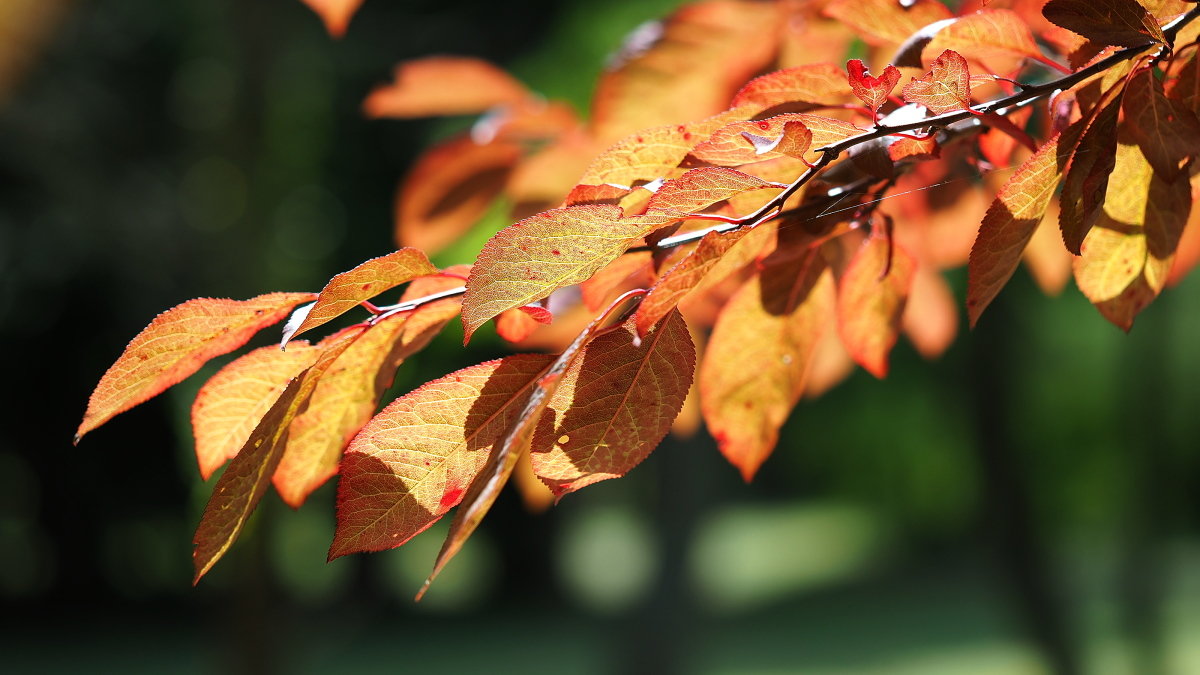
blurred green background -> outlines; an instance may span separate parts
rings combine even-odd
[[[365,121],[358,105],[399,60],[440,52],[496,60],[544,94],[583,105],[605,58],[634,26],[671,9],[673,1],[495,3],[367,0],[343,41],[330,41],[316,16],[296,0],[3,0],[0,16],[0,327],[6,403],[0,407],[0,651],[7,672],[945,673],[1200,673],[1200,394],[1200,278],[1195,276],[1153,304],[1128,337],[1108,324],[1073,290],[1049,300],[1020,272],[982,323],[936,363],[923,362],[903,343],[887,382],[859,373],[818,401],[802,402],[758,480],[745,486],[707,439],[669,440],[629,477],[590,487],[542,515],[529,515],[509,493],[420,606],[410,600],[432,563],[444,525],[396,551],[324,561],[333,526],[332,485],[294,513],[270,495],[236,549],[195,589],[190,586],[190,537],[209,490],[195,469],[186,412],[203,374],[70,446],[89,391],[129,338],[164,308],[200,295],[243,298],[274,290],[316,290],[333,274],[392,249],[392,199],[396,182],[419,151],[461,121]],[[396,391],[495,355],[501,346],[484,338],[463,351],[451,335],[402,368]]]

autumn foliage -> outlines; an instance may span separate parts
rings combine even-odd
[[[479,114],[471,131],[428,149],[397,190],[396,250],[333,277],[319,293],[270,293],[246,301],[194,299],[165,312],[134,338],[94,391],[76,438],[166,389],[289,315],[281,346],[253,350],[225,366],[200,389],[192,413],[200,473],[207,479],[225,464],[194,538],[196,581],[227,551],[270,486],[293,508],[338,474],[337,529],[329,557],[398,547],[458,507],[433,575],[462,547],[515,471],[532,471],[555,498],[630,471],[697,409],[725,457],[750,481],[773,451],[781,428],[800,398],[830,389],[857,365],[882,379],[901,334],[925,357],[936,358],[955,338],[959,311],[941,271],[967,264],[966,317],[973,327],[1023,262],[1046,293],[1057,293],[1070,277],[1106,320],[1128,331],[1140,311],[1200,261],[1200,219],[1191,207],[1200,182],[1200,68],[1196,6],[1177,0],[1019,0],[967,1],[954,13],[935,0],[712,0],[692,4],[633,34],[599,82],[586,120],[564,103],[544,100],[498,67],[469,58],[437,56],[404,63],[362,103],[367,118]],[[555,352],[509,355],[436,378],[379,409],[396,368],[457,318],[468,340],[492,321],[502,338]],[[472,264],[438,269],[426,257],[467,233],[500,197],[512,206],[513,224],[493,235]],[[305,0],[340,36],[360,2]],[[364,322],[317,339],[310,332],[353,310]]]

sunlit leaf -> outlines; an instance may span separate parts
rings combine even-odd
[[[604,306],[615,297],[615,291],[628,290],[622,286],[639,281],[653,282],[653,273],[652,254],[649,250],[625,253],[618,257],[580,285],[581,296],[588,309],[594,312]]]
[[[298,340],[286,352],[273,345],[254,350],[229,363],[209,379],[197,394],[191,409],[191,418],[195,442],[195,449],[201,477],[206,480],[222,465],[239,451],[271,406],[294,377],[314,363],[322,349]]]
[[[730,107],[735,108],[743,107],[759,111],[775,108],[779,106],[788,106],[787,112],[801,112],[805,109],[828,107],[848,99],[851,92],[842,70],[832,63],[813,63],[780,70],[757,77],[746,84],[734,97]]]
[[[996,74],[1010,70],[1007,64],[1015,59],[1028,58],[1040,61],[1044,58],[1027,25],[1015,12],[1004,9],[984,9],[960,17],[954,22],[938,31],[922,51],[924,62],[947,50],[951,50],[967,59],[975,60]]]
[[[415,248],[404,248],[393,253],[368,260],[352,269],[334,276],[321,291],[315,304],[308,312],[304,320],[290,336],[285,336],[285,340],[329,321],[383,292],[421,276],[439,274],[438,269],[431,264],[424,253]]]
[[[906,137],[898,138],[887,146],[888,157],[895,162],[907,159],[937,159],[940,155],[940,148],[933,133],[926,136],[914,138]]]
[[[401,247],[414,247],[431,256],[459,238],[480,220],[494,200],[501,194],[512,169],[521,157],[521,147],[513,143],[497,142],[478,144],[469,137],[461,136],[436,146],[420,157],[401,184],[396,201],[396,240]]]
[[[919,0],[909,3],[902,3],[891,0],[835,0],[824,7],[825,14],[850,26],[870,45],[899,46],[927,25],[952,17],[950,10],[936,0]]]
[[[1118,114],[1121,107],[1118,101],[1113,101],[1099,111],[1080,139],[1064,178],[1060,202],[1059,225],[1066,248],[1075,255],[1079,254],[1082,242],[1100,214],[1104,203],[1104,197],[1115,162]]]
[[[1154,17],[1137,0],[1049,0],[1042,9],[1045,17],[1055,24],[1103,45],[1117,45],[1131,47],[1146,45],[1153,41],[1165,43],[1166,39]]]
[[[1067,159],[1076,147],[1082,130],[1081,124],[1076,122],[1046,143],[1020,166],[1003,187],[986,213],[971,251],[968,269],[967,312],[972,327],[1012,275],[1020,261],[1022,253],[1043,217],[1062,175]]]
[[[401,118],[479,113],[498,105],[520,103],[530,97],[528,90],[510,75],[490,63],[467,57],[433,56],[404,62],[396,66],[392,83],[374,88],[363,104],[364,113],[370,118],[389,117]]]
[[[690,156],[701,162],[721,166],[734,166],[784,156],[787,145],[782,137],[786,134],[803,136],[814,150],[859,134],[865,131],[849,123],[836,119],[801,113],[787,113],[762,120],[732,122],[715,131],[709,138],[695,147]],[[778,142],[765,145],[756,143],[756,139]],[[816,159],[815,153],[809,153],[810,158]]]
[[[858,59],[853,59],[847,62],[848,81],[853,92],[873,114],[884,104],[900,79],[902,73],[894,66],[888,65],[878,77],[870,75],[864,63]]]
[[[663,438],[682,407],[692,381],[695,364],[695,350],[685,322],[679,312],[672,312],[638,343],[632,321],[589,342],[573,371],[567,376],[549,406],[556,411],[554,427],[537,432],[531,456],[534,471],[558,497],[601,480],[623,476],[647,457]]]
[[[672,178],[682,174],[679,164],[697,144],[708,138],[713,132],[732,121],[746,119],[753,113],[748,109],[734,109],[700,121],[686,124],[652,128],[631,135],[616,143],[595,158],[579,180],[580,184],[612,184],[632,187],[659,179]]]
[[[851,356],[869,372],[879,378],[885,377],[888,371],[888,356],[897,339],[902,315],[913,279],[916,263],[911,254],[880,232],[869,236],[850,260],[839,282],[838,293],[838,323],[843,342]]]
[[[549,325],[552,321],[552,316],[549,311],[538,305],[527,305],[504,311],[495,318],[497,334],[507,341],[513,343],[519,343],[526,339],[541,325]]]
[[[929,71],[921,77],[913,80],[904,87],[902,94],[905,101],[923,105],[935,114],[970,108],[970,79],[967,62],[961,55],[951,50],[946,50],[932,63]]]
[[[1122,100],[1122,108],[1129,131],[1156,172],[1168,181],[1174,181],[1182,174],[1184,163],[1200,154],[1200,121],[1192,111],[1180,102],[1167,98],[1164,93],[1162,83],[1155,77],[1153,69],[1145,68],[1134,74],[1130,79]]]
[[[294,378],[263,417],[243,447],[236,455],[217,481],[194,537],[194,584],[228,551],[269,486],[271,477],[282,457],[290,423],[303,408],[323,375],[365,329],[359,328],[342,333],[340,340],[327,346],[312,366]]]
[[[651,214],[656,213],[679,215],[701,212],[712,205],[747,191],[773,187],[759,178],[732,169],[719,167],[705,167],[691,170],[679,178],[670,180],[663,184],[649,201],[646,211]]]
[[[723,455],[740,470],[744,479],[750,480],[773,449],[781,427],[804,389],[805,374],[822,333],[833,322],[835,289],[831,275],[817,250],[772,264],[768,263],[736,292],[716,322],[699,374],[703,416]]]
[[[504,311],[541,300],[557,289],[582,282],[622,253],[637,239],[670,222],[671,218],[648,216],[622,217],[620,208],[609,206],[581,206],[552,210],[526,219],[500,231],[483,248],[468,280],[463,309],[463,322],[466,340],[485,322]]]
[[[227,353],[243,345],[258,331],[279,321],[295,306],[314,297],[312,293],[271,293],[243,301],[205,298],[190,300],[159,315],[129,343],[122,354],[103,376],[91,396],[83,419],[76,433],[76,442],[85,434],[117,415],[153,397],[192,374],[211,358]]]

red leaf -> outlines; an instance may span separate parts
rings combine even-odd
[[[848,80],[855,96],[859,98],[874,115],[886,101],[902,75],[894,65],[888,65],[879,77],[871,76],[863,62],[857,58],[847,62]]]
[[[530,97],[528,90],[519,82],[502,70],[486,62],[474,58],[438,56],[407,61],[396,66],[393,83],[375,88],[363,103],[364,112],[368,118],[391,117],[404,118],[443,115],[475,114],[499,105],[521,103]]]
[[[400,186],[396,201],[396,239],[400,246],[418,248],[430,256],[458,239],[480,220],[494,200],[500,195],[513,168],[521,157],[521,148],[518,144],[499,142],[479,144],[466,136],[460,136],[433,147],[418,159]]]
[[[117,415],[153,397],[197,371],[207,360],[241,347],[258,331],[281,320],[293,307],[314,297],[312,293],[271,293],[243,301],[204,298],[187,301],[159,315],[129,343],[122,354],[103,376],[89,399],[87,410],[75,436],[76,443],[85,434]]]
[[[663,438],[681,410],[692,380],[697,355],[682,315],[675,310],[638,342],[632,321],[589,342],[575,369],[566,375],[550,407],[557,412],[554,428],[540,430],[534,440],[531,458],[534,470],[558,497],[601,480],[623,476],[647,457]]]
[[[334,276],[322,290],[317,299],[295,331],[285,335],[284,341],[335,318],[383,292],[421,276],[437,275],[439,270],[431,264],[425,254],[418,249],[404,248],[393,253],[366,261],[348,271]]]
[[[946,49],[931,65],[930,70],[920,78],[914,79],[903,89],[903,97],[906,101],[923,105],[936,115],[956,110],[970,110],[970,78],[966,60],[956,52]]]
[[[1165,44],[1166,38],[1154,17],[1137,0],[1050,0],[1043,8],[1043,15],[1053,23],[1100,44],[1133,47],[1149,44],[1152,40]]]
[[[850,260],[839,283],[838,294],[838,322],[843,342],[853,359],[878,378],[884,378],[888,371],[888,355],[897,340],[901,318],[913,279],[917,261],[906,250],[881,233],[873,232]]]

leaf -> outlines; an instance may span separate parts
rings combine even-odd
[[[505,340],[512,343],[518,343],[528,338],[539,325],[549,325],[552,321],[552,316],[549,311],[538,305],[527,305],[513,309],[507,310],[495,317],[497,333]]]
[[[445,115],[476,114],[499,105],[521,103],[530,97],[528,90],[519,82],[502,70],[482,60],[466,57],[435,56],[407,61],[396,66],[392,83],[376,87],[363,102],[364,114],[370,118],[390,117],[404,118]]]
[[[986,66],[991,72],[1002,73],[1010,69],[1002,66],[1015,59],[1027,58],[1040,61],[1045,59],[1025,21],[1015,12],[1004,9],[984,9],[962,16],[937,32],[922,50],[923,61],[927,61],[934,55],[950,50]]]
[[[291,349],[284,351],[273,345],[254,350],[229,363],[209,379],[200,389],[191,408],[191,418],[197,458],[201,477],[207,481],[215,471],[242,448],[263,417],[293,379],[313,364],[321,351],[319,347],[301,341],[291,344]]]
[[[437,557],[433,569],[415,598],[418,602],[447,563],[454,557],[488,512],[511,475],[521,457],[529,452],[536,431],[543,415],[565,378],[579,360],[590,341],[596,337],[613,312],[624,304],[628,294],[617,299],[606,312],[592,321],[537,379],[520,412],[497,442],[480,472],[470,484],[450,526],[449,532]]]
[[[632,321],[595,338],[586,346],[576,367],[567,375],[550,405],[556,412],[554,429],[539,430],[534,440],[531,459],[534,470],[557,497],[602,480],[623,476],[648,456],[666,434],[682,408],[693,378],[696,354],[686,323],[677,311],[672,311],[638,343]]]
[[[1082,123],[1077,121],[1047,142],[1021,165],[1001,189],[985,215],[970,254],[968,266],[967,312],[970,324],[973,328],[980,316],[1012,275],[1020,261],[1022,253],[1044,215],[1060,179],[1067,159],[1074,150],[1082,132]]]
[[[833,317],[835,292],[831,274],[815,248],[800,256],[764,265],[763,269],[742,285],[729,301],[716,322],[699,375],[703,416],[723,455],[738,469],[748,482],[774,448],[780,428],[803,391],[806,373],[822,333]]]
[[[552,210],[533,216],[500,231],[484,246],[468,279],[463,307],[463,321],[466,341],[484,323],[502,312],[546,298],[555,290],[584,281],[625,251],[637,239],[670,222],[670,218],[658,216],[621,217],[621,209],[610,206],[581,206]]]
[[[696,160],[714,165],[733,166],[785,156],[785,152],[769,147],[764,152],[763,145],[754,143],[756,138],[772,140],[779,139],[779,145],[787,146],[783,139],[784,134],[800,135],[811,134],[810,143],[814,149],[835,143],[860,134],[864,131],[847,122],[830,118],[800,113],[786,113],[762,120],[732,122],[718,129],[706,140],[696,146],[690,156]]]
[[[697,122],[647,129],[631,135],[614,144],[593,160],[580,180],[580,184],[611,184],[633,187],[640,183],[650,182],[662,178],[670,178],[682,174],[679,164],[695,146],[730,121],[747,118],[753,113],[748,109],[734,109]]]
[[[653,282],[654,272],[652,259],[653,255],[649,250],[623,254],[604,267],[588,279],[580,284],[581,297],[587,308],[594,312],[607,305],[617,290],[629,290],[622,287],[628,284],[647,285]]]
[[[1135,0],[1049,0],[1042,9],[1043,15],[1054,24],[1067,29],[1099,44],[1132,47],[1148,45],[1152,40],[1166,45],[1166,38],[1157,22],[1144,7]]]
[[[906,336],[920,355],[927,359],[939,358],[954,341],[958,330],[957,302],[949,286],[941,274],[929,264],[919,264],[916,269],[911,290],[902,318],[902,326]]]
[[[824,7],[824,14],[852,27],[869,44],[879,46],[900,45],[927,25],[949,18],[953,15],[943,4],[934,0],[919,0],[906,4],[889,0],[835,0]]]
[[[1176,79],[1168,82],[1169,89],[1166,94],[1173,100],[1181,103],[1195,114],[1200,114],[1200,59],[1194,51],[1180,71]]]
[[[888,356],[898,337],[900,321],[914,276],[917,261],[904,248],[893,242],[880,231],[873,231],[850,260],[839,283],[837,311],[839,327],[843,342],[853,359],[878,378],[886,377],[888,370]]]
[[[385,550],[399,546],[423,531],[461,501],[467,489],[485,463],[492,448],[519,415],[533,385],[554,359],[552,355],[522,354],[473,366],[434,380],[392,402],[361,429],[344,452],[338,486],[337,530],[329,553],[329,560],[354,552]]]
[[[1084,238],[1102,211],[1104,197],[1115,162],[1117,139],[1117,122],[1121,106],[1119,101],[1114,100],[1098,112],[1082,135],[1063,180],[1063,187],[1060,199],[1059,226],[1067,250],[1078,256]]]
[[[320,379],[334,362],[365,329],[360,328],[344,332],[340,340],[327,346],[312,366],[295,378],[266,413],[245,444],[219,478],[204,512],[194,537],[194,584],[229,550],[267,489],[271,478],[282,457],[290,423],[304,407]]]
[[[900,137],[888,145],[887,150],[888,157],[895,162],[907,159],[937,159],[940,155],[940,148],[934,134],[930,134],[924,137],[918,138]]]
[[[342,38],[353,16],[361,5],[363,0],[300,0],[320,17],[330,35],[335,38]]]
[[[372,326],[352,344],[318,383],[312,393],[308,406],[291,424],[285,451],[273,476],[273,484],[285,503],[298,509],[310,494],[336,473],[343,449],[378,409],[381,396],[392,384],[396,370],[404,360],[424,348],[460,310],[459,298],[448,298],[423,305],[409,313],[389,317]],[[336,333],[321,344],[328,344],[338,340]]]
[[[853,59],[847,62],[848,81],[853,93],[864,103],[874,116],[881,106],[887,102],[889,96],[899,81],[901,73],[894,65],[888,65],[879,77],[871,76],[863,62],[858,59]]]
[[[271,293],[243,301],[205,298],[190,300],[159,315],[129,343],[122,354],[103,376],[89,399],[87,410],[75,436],[76,444],[82,436],[115,416],[153,397],[192,374],[210,359],[229,352],[243,345],[258,331],[281,320],[293,307],[314,297],[312,293]]]
[[[1135,73],[1130,79],[1122,100],[1122,110],[1128,123],[1127,127],[1156,173],[1168,181],[1174,181],[1182,174],[1184,165],[1190,159],[1200,154],[1200,121],[1193,112],[1181,103],[1166,97],[1161,83],[1154,75],[1153,68],[1145,68]]]
[[[435,146],[418,159],[400,186],[396,202],[396,239],[401,247],[413,247],[432,255],[459,238],[481,219],[491,204],[502,192],[513,168],[521,158],[521,148],[518,144],[501,142],[478,144],[467,136],[461,136]]]
[[[787,112],[801,112],[805,109],[828,107],[848,99],[851,91],[840,68],[831,63],[813,63],[788,68],[757,77],[746,84],[733,98],[730,108],[747,108],[759,112],[781,106],[788,106]]]
[[[948,49],[932,62],[930,70],[920,78],[913,79],[903,90],[902,95],[905,101],[923,105],[936,115],[956,110],[970,110],[970,78],[966,60],[956,52]]]
[[[294,333],[284,336],[284,342],[310,329],[323,324],[335,318],[383,292],[421,276],[435,275],[440,272],[431,264],[425,254],[418,249],[404,248],[390,254],[371,259],[346,272],[334,276],[321,291],[315,304],[309,311]]]
[[[718,167],[705,167],[690,170],[678,179],[666,181],[649,201],[645,212],[675,215],[684,215],[701,212],[712,205],[751,190],[757,190],[774,186],[759,178],[733,169]]]

